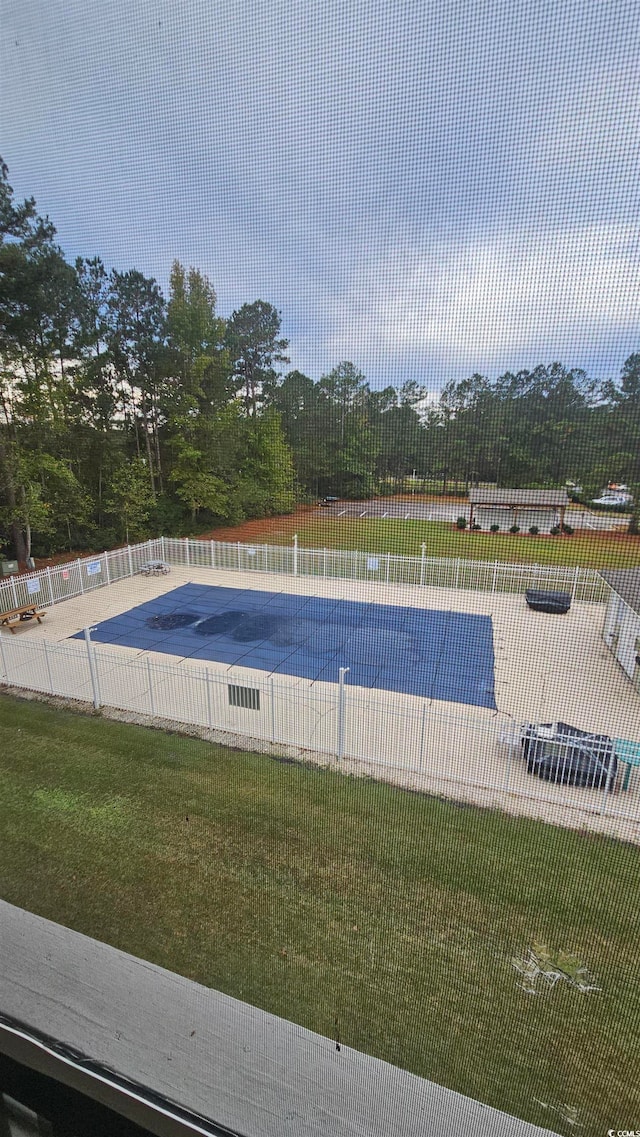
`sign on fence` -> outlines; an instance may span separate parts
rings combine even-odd
[[[27,585],[27,590],[28,594],[32,595],[40,592],[40,581],[37,577],[32,579],[28,579],[26,583]]]
[[[373,556],[368,556],[367,561],[367,569],[371,571],[376,571],[379,567],[379,562],[377,557]]]
[[[100,561],[95,561],[87,564],[86,569],[87,575],[95,575],[100,574],[102,570],[102,566]]]

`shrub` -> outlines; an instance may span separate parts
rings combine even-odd
[[[562,530],[564,534],[569,536],[573,535],[574,531],[573,527],[564,523],[562,526]]]
[[[456,521],[456,525],[459,530],[464,530],[467,525],[467,519],[463,516],[459,516]]]
[[[529,529],[529,533],[532,535],[538,535],[540,531],[538,526],[534,525],[532,525]]]
[[[559,535],[561,531],[559,526],[555,525],[550,529],[550,534],[556,536],[554,535]]]
[[[494,523],[490,527],[490,531],[495,533],[499,531],[500,530],[500,526],[499,525]]]
[[[510,527],[509,532],[513,534],[516,534],[520,532],[520,527],[516,524],[515,524]]]

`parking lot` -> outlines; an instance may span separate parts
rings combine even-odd
[[[326,505],[319,506],[318,513],[330,518],[360,519],[395,519],[440,522],[455,522],[459,516],[469,517],[469,502],[465,499],[450,501],[436,499],[432,501],[416,496],[416,501],[381,498],[359,501],[340,500]],[[599,531],[625,530],[629,519],[623,515],[615,515],[597,512],[580,507],[569,507],[565,519],[576,529]]]

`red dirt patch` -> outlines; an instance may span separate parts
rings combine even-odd
[[[247,521],[233,527],[220,527],[197,535],[201,539],[221,541],[252,542],[266,544],[275,536],[293,536],[296,530],[297,525],[305,522],[316,511],[317,506],[303,505],[297,507],[294,514]]]

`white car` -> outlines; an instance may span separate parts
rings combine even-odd
[[[604,506],[616,507],[628,505],[632,503],[632,496],[628,493],[604,493],[598,498],[593,500],[592,504]]]

